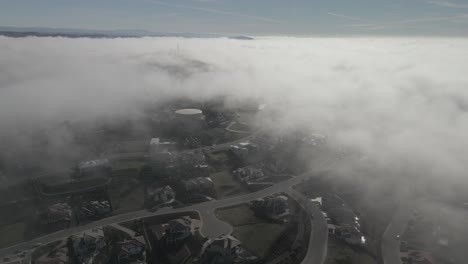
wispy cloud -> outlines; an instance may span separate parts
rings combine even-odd
[[[461,8],[463,9],[468,8],[468,4],[454,2],[450,1],[440,0],[430,0],[425,2],[434,5],[451,8]]]
[[[331,12],[326,13],[331,16],[340,18],[350,20],[362,22],[372,22],[369,20],[357,17],[345,15],[337,13]]]
[[[233,17],[246,18],[258,21],[265,22],[281,24],[284,21],[277,20],[272,18],[260,16],[237,13],[218,9],[201,7],[188,5],[172,4],[167,3],[162,1],[152,0],[147,0],[147,2],[153,3],[159,5],[174,8],[182,9],[186,9],[198,11],[215,14],[232,16]]]
[[[347,27],[364,28],[372,30],[380,30],[388,28],[411,24],[429,23],[433,22],[450,21],[457,21],[464,20],[468,19],[468,14],[459,14],[461,15],[450,16],[430,17],[422,18],[418,18],[399,20],[392,21],[386,22],[375,22],[355,24],[351,24],[343,25]]]

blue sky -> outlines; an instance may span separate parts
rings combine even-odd
[[[450,35],[468,36],[468,0],[261,0],[0,0],[0,26],[73,28],[92,29],[140,29],[158,32],[179,32],[266,35],[345,35],[349,34],[372,35]]]

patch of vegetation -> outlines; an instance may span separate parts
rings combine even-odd
[[[329,237],[328,242],[328,251],[327,258],[324,264],[373,264],[377,263],[377,260],[368,254],[364,249],[352,247],[340,240],[336,239],[332,237]]]
[[[235,227],[232,235],[241,241],[244,247],[252,252],[257,255],[263,258],[269,253],[270,249],[277,241],[285,229],[285,226],[281,224],[262,222],[264,223],[251,224],[239,226]]]
[[[239,182],[234,179],[229,170],[224,170],[219,172],[211,174],[211,178],[215,186],[215,189],[219,199],[220,199],[232,196],[237,195],[248,193],[247,189]]]
[[[124,181],[120,185],[113,188],[109,190],[109,194],[112,205],[114,210],[114,214],[120,214],[143,209],[144,201],[144,196],[145,190],[143,185],[137,182],[133,181]]]
[[[23,241],[25,227],[25,223],[21,222],[19,223],[18,223],[7,225],[0,226],[0,248],[7,247],[18,243]]]
[[[251,252],[263,258],[268,255],[271,248],[286,229],[285,224],[271,223],[259,218],[258,218],[248,204],[242,204],[236,206],[220,209],[216,211],[217,217],[233,226],[233,231],[232,235],[241,241],[242,245]]]

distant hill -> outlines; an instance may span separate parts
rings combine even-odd
[[[254,38],[245,36],[236,36],[234,37],[229,37],[230,39],[245,40],[254,40]]]
[[[33,27],[0,27],[0,35],[11,37],[25,37],[29,36],[44,37],[56,37],[79,38],[128,38],[151,37],[172,37],[195,38],[208,38],[221,37],[217,35],[207,34],[179,33],[160,33],[143,30],[95,30],[79,29],[57,28]]]

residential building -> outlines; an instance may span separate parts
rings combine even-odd
[[[201,195],[205,196],[212,197],[216,195],[216,193],[212,179],[209,177],[198,177],[198,178],[187,180],[181,181],[182,187],[182,191],[186,197],[190,198],[191,197],[195,197]]]
[[[184,240],[189,237],[194,233],[194,228],[191,220],[190,217],[182,217],[182,218],[171,220],[168,222],[165,233],[165,239],[167,244],[174,244]]]
[[[251,166],[246,166],[248,167],[239,168],[233,171],[234,176],[240,181],[244,183],[251,182],[261,181],[261,179],[265,178],[265,175],[262,169]]]
[[[89,230],[80,234],[71,236],[72,244],[74,252],[74,257],[79,261],[83,262],[88,260],[96,255],[100,251],[105,248],[106,244],[104,236],[103,228],[98,228],[96,229]]]
[[[70,222],[72,218],[72,208],[66,203],[57,203],[48,207],[41,220],[42,224],[53,224],[59,222]]]
[[[147,200],[149,203],[158,205],[167,204],[173,203],[175,200],[175,194],[173,190],[170,186],[166,186],[164,187],[154,188],[150,187],[148,188],[147,193]]]
[[[272,196],[268,196],[264,198],[258,199],[252,202],[252,206],[256,213],[271,219],[283,219],[290,214],[289,210],[288,197],[283,195],[274,195]]]
[[[83,205],[80,209],[80,213],[85,217],[90,219],[101,218],[106,216],[112,213],[112,209],[111,205],[109,201],[105,200],[106,201],[91,201]]]
[[[243,142],[241,143],[235,144],[230,146],[230,152],[234,154],[237,158],[244,160],[248,158],[250,156],[258,152],[258,146],[255,144],[248,142]]]
[[[137,260],[145,257],[142,255],[144,254],[146,245],[145,244],[145,243],[137,239],[132,239],[130,240],[125,240],[117,243],[120,249],[118,255],[118,259],[119,263],[127,263],[133,260]]]

